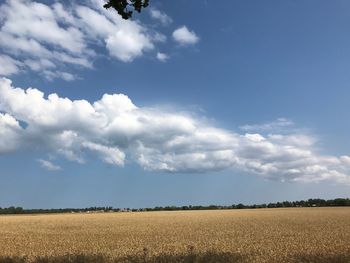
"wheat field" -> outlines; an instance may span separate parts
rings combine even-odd
[[[350,262],[350,208],[288,208],[280,209],[193,211],[117,213],[85,214],[31,215],[17,216],[0,216],[0,262],[165,262]]]

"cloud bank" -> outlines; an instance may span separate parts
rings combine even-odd
[[[266,134],[252,132],[243,134],[215,127],[201,118],[186,113],[166,111],[156,107],[138,107],[124,94],[104,94],[101,99],[92,103],[85,100],[72,100],[60,97],[56,94],[51,94],[46,97],[40,90],[34,88],[24,89],[14,87],[10,79],[0,78],[0,154],[26,149],[43,151],[51,155],[84,164],[89,160],[88,156],[95,156],[102,161],[111,165],[122,166],[128,161],[137,163],[148,170],[176,173],[198,173],[231,169],[257,175],[273,180],[314,182],[326,180],[350,184],[350,156],[329,156],[318,153],[315,149],[316,140],[309,135],[295,133],[291,134],[270,133]],[[39,161],[46,169],[61,169],[51,163]],[[288,120],[283,119],[283,124]]]

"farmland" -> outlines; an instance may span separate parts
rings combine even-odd
[[[350,262],[350,208],[288,208],[286,209],[263,209],[199,211],[153,212],[84,214],[31,215],[0,216],[0,262]]]

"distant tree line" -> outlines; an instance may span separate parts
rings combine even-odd
[[[241,204],[236,204],[225,206],[216,205],[202,206],[191,206],[193,205],[179,207],[175,206],[158,207],[150,208],[145,208],[141,210],[146,211],[166,211],[189,210],[207,210],[230,209],[247,209],[270,208],[277,208],[300,207],[333,207],[346,206],[350,206],[350,198],[338,198],[336,199],[327,200],[321,199],[312,199],[297,201],[286,201],[274,203],[262,204],[245,205],[240,203]]]
[[[131,208],[114,208],[110,206],[102,207],[92,207],[80,209],[75,208],[53,209],[24,209],[21,207],[16,207],[0,208],[0,214],[33,214],[56,213],[93,213],[116,212],[129,212],[152,211],[173,211],[196,210],[208,210],[231,209],[250,209],[273,208],[305,207],[339,207],[350,206],[350,198],[338,198],[336,199],[327,200],[321,199],[312,199],[297,201],[286,201],[274,203],[262,204],[247,205],[241,204],[236,204],[224,206],[218,205],[200,206],[202,205],[176,206],[164,206],[166,207],[159,206],[151,208],[129,209]]]
[[[24,209],[21,207],[15,207],[11,206],[13,207],[3,208],[0,207],[0,214],[33,214],[54,213],[85,213],[89,212],[93,213],[102,212],[118,212],[122,209],[117,209],[112,207],[106,206],[108,207],[92,207],[80,209],[81,208],[72,208],[52,209]]]

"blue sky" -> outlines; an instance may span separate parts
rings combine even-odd
[[[100,1],[39,2],[18,0],[1,2],[0,29],[0,133],[0,206],[18,205],[30,208],[47,207],[82,207],[94,205],[111,205],[117,207],[141,207],[161,205],[255,203],[316,197],[327,198],[349,197],[350,165],[348,131],[350,65],[349,2],[345,1],[226,1],[218,8],[215,1],[151,1],[151,6],[127,22],[121,20],[116,13],[103,11]]]

